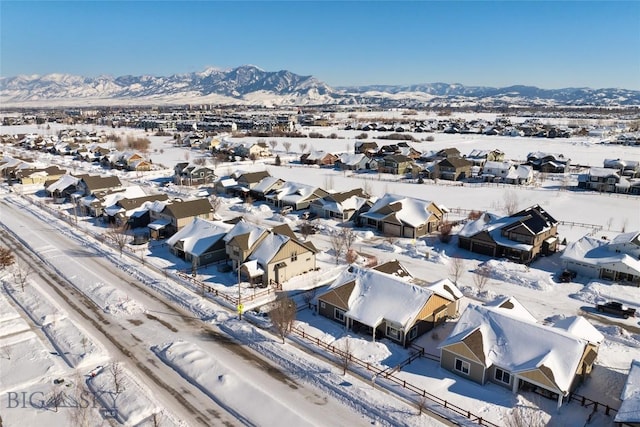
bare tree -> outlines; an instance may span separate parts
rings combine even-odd
[[[273,304],[273,308],[269,312],[269,316],[276,331],[282,339],[282,343],[285,344],[285,339],[289,332],[290,332],[296,317],[296,306],[294,301],[284,292],[280,292]]]
[[[372,195],[372,191],[371,184],[369,181],[369,180],[364,179],[362,184],[362,188],[363,192],[366,196],[370,196]]]
[[[340,363],[343,370],[343,375],[345,375],[351,363],[353,354],[353,350],[351,344],[350,338],[345,338],[344,343],[341,350],[339,354],[340,356]]]
[[[285,141],[281,143],[285,149],[286,153],[288,153],[290,152],[291,142],[287,141]]]
[[[10,266],[15,262],[15,258],[14,255],[9,248],[5,248],[3,247],[1,248],[0,249],[0,269],[4,269],[9,266]]]
[[[299,146],[302,154],[303,153],[304,153],[308,146],[308,144],[306,143],[303,143],[299,144]]]
[[[11,352],[11,348],[9,345],[5,345],[0,348],[0,353],[2,356],[2,358],[4,358],[8,360],[11,360],[12,350]]]
[[[13,271],[13,275],[14,281],[16,285],[20,286],[22,292],[24,292],[26,285],[30,276],[34,271],[31,266],[26,263],[22,261],[18,261],[14,263]]]
[[[308,307],[311,307],[311,304],[317,292],[317,288],[315,287],[311,289],[310,289],[305,292],[304,292],[302,296],[303,300]],[[318,285],[317,284],[317,279],[315,279],[314,282],[314,286]]]
[[[507,215],[511,215],[517,213],[520,202],[518,196],[516,192],[512,190],[506,190],[503,196],[503,202],[502,206]]]
[[[106,234],[107,238],[111,240],[116,246],[119,250],[120,256],[122,256],[123,250],[126,245],[129,238],[127,231],[127,227],[126,223],[122,225],[118,225],[114,223],[109,226],[108,232],[107,230]]]
[[[483,291],[486,287],[490,280],[490,269],[486,264],[477,268],[474,272],[473,281],[479,291]]]
[[[341,256],[345,249],[345,242],[343,236],[339,233],[334,233],[330,236],[330,240],[331,248],[333,249],[336,266],[338,264]]]
[[[352,228],[344,228],[341,233],[341,235],[344,240],[346,249],[347,249],[351,248],[357,237],[357,235]]]
[[[213,195],[210,195],[208,199],[212,209],[212,214],[216,215],[216,213],[220,208],[222,204],[222,198],[212,194]]]
[[[458,281],[464,272],[465,268],[465,264],[464,259],[457,256],[455,256],[450,259],[449,269],[449,273],[450,277],[454,284],[458,285]]]
[[[124,389],[124,384],[123,384],[125,373],[124,375],[124,370],[122,366],[119,362],[112,362],[108,368],[111,375],[114,391],[117,394],[121,393]]]
[[[271,147],[274,152],[278,144],[278,141],[276,140],[271,140],[270,139],[269,144]]]

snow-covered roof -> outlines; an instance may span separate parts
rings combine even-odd
[[[278,234],[269,233],[260,243],[259,245],[250,256],[248,259],[255,260],[263,266],[268,265],[279,250],[285,244],[291,239],[289,236]]]
[[[374,219],[382,219],[391,213],[381,214],[378,211],[390,205],[397,203],[401,203],[401,208],[393,213],[398,220],[413,227],[416,227],[428,221],[432,214],[428,208],[433,202],[424,200],[412,198],[404,196],[391,194],[387,193],[375,202],[368,212],[361,215],[364,217]]]
[[[242,235],[247,235],[247,242],[249,249],[258,240],[263,233],[267,232],[267,229],[244,221],[240,221],[233,226],[229,231],[224,238],[225,242],[231,241],[234,237]]]
[[[599,344],[604,340],[604,336],[589,322],[584,318],[580,316],[570,316],[572,317],[567,317],[554,322],[553,326],[565,330],[571,334],[595,344]]]
[[[436,294],[450,300],[453,299],[457,300],[463,298],[463,294],[451,280],[447,279],[443,279],[426,286],[426,288],[432,291]]]
[[[461,316],[448,338],[440,344],[440,348],[459,342],[479,329],[482,340],[482,352],[486,368],[495,365],[514,373],[525,372],[544,366],[552,372],[552,379],[563,394],[568,393],[582,358],[586,344],[585,340],[568,333],[564,330],[539,324],[511,314],[503,309],[470,303]]]
[[[361,162],[366,156],[365,154],[361,153],[354,154],[352,153],[342,153],[339,158],[341,163],[347,165],[355,165]]]
[[[589,175],[595,177],[603,177],[614,176],[619,178],[620,176],[617,170],[610,168],[591,167],[589,171]]]
[[[504,296],[485,304],[485,306],[494,308],[500,310],[504,310],[504,312],[511,315],[522,319],[528,321],[536,323],[537,319],[514,297]]]
[[[63,175],[57,180],[46,188],[47,192],[61,191],[71,186],[77,185],[80,179],[67,174]]]
[[[477,220],[467,222],[458,233],[459,236],[468,237],[474,236],[482,231],[490,231],[494,229],[508,224],[514,222],[515,218],[510,218],[510,221],[505,219],[509,217],[499,217],[496,215],[485,211]]]
[[[617,423],[640,423],[640,359],[636,359],[632,361],[625,385],[622,391],[621,396],[622,402],[614,420]]]
[[[253,278],[261,275],[264,274],[264,270],[258,265],[258,261],[256,260],[250,260],[245,262],[240,266],[246,268],[248,275]]]
[[[311,194],[319,188],[311,185],[288,181],[279,189],[275,190],[275,193],[266,197],[276,199],[285,202],[294,203],[311,195]]]
[[[640,275],[640,260],[623,252],[615,252],[608,249],[609,242],[589,236],[585,236],[577,241],[572,243],[566,247],[561,256],[562,259],[582,263],[604,267],[607,266],[612,267],[616,265],[619,267],[624,266],[631,274]]]
[[[365,269],[351,264],[334,282],[329,288],[329,291],[354,280],[355,285],[348,302],[348,310],[344,315],[368,326],[374,327],[384,320],[389,323],[406,329],[416,317],[435,291],[409,283],[401,278],[383,273],[373,269]]]
[[[170,246],[174,246],[178,242],[182,241],[183,246],[182,248],[185,253],[189,253],[198,256],[202,255],[209,247],[224,237],[233,226],[227,223],[210,221],[195,217],[191,223],[184,227],[168,239],[166,243]]]
[[[111,206],[115,204],[120,200],[125,199],[131,199],[141,197],[145,197],[146,195],[145,191],[141,187],[136,185],[137,186],[132,186],[124,187],[122,191],[111,193],[104,196],[102,206]]]
[[[274,177],[270,176],[268,176],[264,178],[252,189],[256,192],[260,192],[263,193],[267,191],[275,184],[281,179],[279,178]]]

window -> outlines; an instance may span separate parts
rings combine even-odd
[[[325,308],[326,306],[325,302],[323,301],[321,301],[320,304],[320,308]]]
[[[495,373],[495,379],[501,382],[506,384],[510,384],[510,374],[507,372],[499,368],[496,368]]]
[[[345,313],[346,312],[338,308],[335,308],[334,311],[334,318],[339,321],[344,322],[345,318],[344,315]]]
[[[417,326],[413,326],[415,327],[411,328],[408,334],[408,339],[411,340],[415,339],[416,338],[418,333],[418,329]]]
[[[391,338],[396,340],[400,340],[400,336],[401,334],[400,330],[395,328],[391,326],[387,326],[386,329],[386,335]]]
[[[297,260],[297,252],[292,252],[291,255],[291,261],[294,262]]]
[[[456,358],[455,361],[455,370],[460,372],[466,375],[468,375],[470,371],[470,364],[467,362]]]

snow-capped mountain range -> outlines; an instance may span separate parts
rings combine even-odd
[[[596,89],[584,88],[542,89],[530,86],[513,86],[502,88],[439,83],[396,86],[388,85],[379,85],[333,88],[312,76],[301,76],[285,70],[274,72],[265,71],[255,66],[247,65],[228,70],[209,68],[199,72],[166,76],[101,76],[93,78],[64,74],[32,75],[0,78],[0,101],[4,106],[109,105],[136,105],[164,103],[206,103],[260,105],[315,105],[328,104],[347,105],[370,104],[386,106],[405,106],[410,107],[456,105],[550,105],[621,106],[640,105],[640,91],[621,89]]]

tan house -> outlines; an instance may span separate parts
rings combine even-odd
[[[66,170],[62,169],[55,165],[44,168],[24,169],[17,171],[16,178],[20,180],[20,183],[24,185],[33,184],[43,184],[47,182],[51,182],[57,180],[67,173]]]
[[[438,167],[437,168],[439,172],[439,178],[442,179],[456,181],[471,177],[471,170],[474,163],[462,157],[447,157],[437,163]]]
[[[378,199],[368,211],[360,214],[358,220],[361,226],[369,226],[374,227],[384,235],[402,237],[415,238],[420,237],[437,230],[444,217],[444,211],[433,202],[399,195],[385,194],[382,198]]]
[[[372,336],[373,340],[384,337],[405,346],[449,317],[456,317],[462,293],[448,279],[428,285],[419,286],[409,282],[404,278],[377,270],[351,265],[331,284],[327,291],[317,297],[317,309],[319,314],[343,324],[349,329]]]
[[[458,233],[458,244],[460,248],[496,258],[507,258],[516,262],[527,264],[531,262],[541,255],[548,255],[554,253],[558,247],[557,221],[538,205],[534,205],[510,216],[500,217],[487,213],[483,214],[477,220],[468,222]]]
[[[150,232],[151,238],[157,239],[171,236],[190,223],[194,218],[213,219],[213,210],[211,205],[207,199],[196,199],[187,201],[173,200],[168,203],[164,202],[154,202],[149,211],[151,221],[148,225]]]
[[[384,157],[378,164],[380,170],[385,173],[398,174],[404,174],[412,171],[413,167],[413,159],[407,156],[399,154],[392,154]]]
[[[515,393],[521,390],[531,390],[557,400],[559,409],[564,398],[580,384],[591,371],[597,356],[599,345],[605,338],[587,321],[581,317],[566,318],[551,326],[540,324],[514,298],[506,298],[488,306],[482,306],[472,303],[468,305],[450,334],[440,345],[441,354],[440,365],[451,372],[481,384],[491,382],[510,389]]]
[[[322,151],[313,151],[313,152],[302,154],[300,160],[301,164],[316,165],[323,166],[334,165],[339,158],[336,154],[329,153]]]
[[[316,266],[315,255],[318,251],[312,244],[299,242],[293,232],[286,224],[269,230],[240,220],[224,237],[227,255],[232,261],[234,269],[240,268],[240,275],[252,283],[261,286],[273,285],[278,286],[292,277],[314,270]]]

